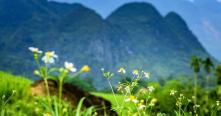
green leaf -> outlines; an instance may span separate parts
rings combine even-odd
[[[81,109],[83,104],[83,102],[85,99],[85,97],[81,98],[80,102],[78,104],[77,109],[76,116],[80,116]]]
[[[48,79],[54,80],[54,81],[58,82],[58,77],[54,76],[48,76]]]
[[[86,110],[86,113],[84,113],[84,116],[91,116],[93,112],[94,108],[93,106],[89,108]]]
[[[57,68],[51,68],[48,73],[52,73],[60,70]]]

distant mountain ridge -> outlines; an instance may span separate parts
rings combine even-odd
[[[7,0],[0,0],[0,57],[0,70],[10,71],[19,74],[32,75],[32,69],[36,68],[33,62],[32,56],[27,49],[30,46],[34,46],[44,50],[55,50],[60,56],[58,65],[63,65],[62,62],[66,61],[74,62],[78,69],[85,64],[91,65],[92,71],[89,75],[95,77],[95,82],[98,87],[103,86],[100,69],[102,67],[115,71],[120,67],[124,67],[130,70],[137,68],[141,68],[152,73],[154,77],[161,76],[165,76],[190,73],[189,65],[191,56],[196,55],[203,57],[208,57],[210,56],[205,50],[187,26],[184,20],[177,14],[173,12],[169,13],[166,17],[161,16],[155,8],[151,4],[145,3],[128,3],[119,8],[110,15],[107,19],[103,19],[94,11],[79,4],[65,4],[53,2],[48,2],[45,0],[40,0],[36,1],[32,0],[16,0],[16,2],[10,2]]]

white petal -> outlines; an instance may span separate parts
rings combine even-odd
[[[76,72],[77,69],[76,68],[72,68],[71,71],[72,72]]]
[[[67,67],[68,63],[66,60],[64,63],[65,69]]]
[[[40,54],[44,53],[42,51],[38,51],[39,55]]]
[[[126,101],[124,102],[129,102],[131,100],[128,98],[124,100]]]
[[[34,47],[29,47],[28,49],[31,51],[33,51]]]
[[[138,103],[138,100],[134,99],[136,100],[133,100],[134,103]]]
[[[43,56],[42,59],[43,62],[46,63],[47,63],[46,60],[46,56]]]
[[[48,63],[52,64],[56,61],[52,58],[50,58],[49,60],[48,58]]]
[[[56,54],[53,55],[54,58],[58,58],[58,55]]]

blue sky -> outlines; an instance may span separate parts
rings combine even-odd
[[[199,1],[216,1],[216,2],[221,4],[221,0],[47,0],[50,1],[55,1],[69,3],[81,3],[86,6],[93,9],[103,16],[104,17],[108,16],[111,12],[120,6],[126,3],[133,2],[151,2],[155,3],[157,1],[163,2],[164,1],[168,1],[169,4],[174,4],[171,2],[178,1],[182,1],[192,3]]]
[[[174,11],[181,15],[185,20],[192,31],[199,39],[199,40],[209,53],[217,59],[221,61],[221,0],[48,0],[50,1],[54,1],[70,3],[80,3],[87,7],[88,7],[94,10],[104,18],[105,18],[115,10],[122,5],[126,3],[133,2],[147,2],[151,3],[159,10],[162,15],[166,15],[169,11]]]

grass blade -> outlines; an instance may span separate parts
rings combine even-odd
[[[76,116],[80,116],[81,108],[83,104],[83,102],[85,99],[85,97],[81,98],[80,102],[78,104],[77,109]]]

